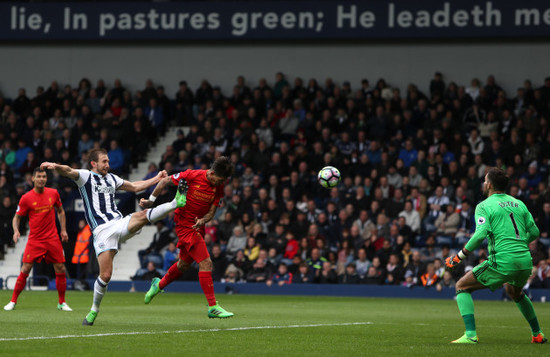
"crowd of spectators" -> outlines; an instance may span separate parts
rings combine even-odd
[[[103,80],[98,80],[94,87],[89,79],[83,78],[75,88],[69,84],[61,86],[54,80],[46,90],[43,86],[37,86],[35,95],[28,96],[25,88],[21,88],[13,99],[0,94],[0,226],[0,259],[4,255],[6,246],[13,246],[11,221],[20,197],[34,186],[31,179],[33,170],[43,161],[53,161],[68,165],[74,168],[88,168],[88,150],[99,147],[108,149],[111,171],[125,177],[132,168],[145,158],[149,149],[165,131],[166,125],[173,115],[171,111],[173,107],[164,92],[162,86],[155,87],[151,80],[147,81],[145,88],[133,94],[126,90],[118,78],[108,90]],[[69,180],[56,177],[52,184],[59,189],[62,199],[70,197],[75,185]]]
[[[235,174],[225,187],[224,203],[208,226],[206,238],[214,264],[214,280],[264,282],[271,286],[292,283],[347,283],[450,287],[464,270],[452,274],[444,272],[443,261],[469,239],[474,229],[474,206],[483,199],[482,184],[487,166],[503,167],[512,180],[508,192],[526,203],[538,223],[542,236],[531,244],[534,266],[531,287],[548,286],[547,266],[550,224],[550,191],[548,187],[550,160],[550,76],[537,88],[528,79],[513,94],[504,92],[491,74],[484,83],[474,77],[469,84],[445,82],[441,73],[436,72],[426,94],[410,83],[404,92],[380,79],[373,85],[365,78],[353,89],[350,82],[295,78],[290,84],[283,73],[277,73],[273,83],[263,78],[253,87],[240,75],[230,94],[204,80],[194,92],[183,80],[172,100],[149,79],[144,89],[131,94],[118,79],[110,89],[100,79],[95,87],[84,78],[75,89],[68,85],[60,88],[55,80],[47,90],[40,87],[32,100],[22,88],[15,99],[0,98],[1,117],[0,188],[4,197],[29,189],[28,174],[41,160],[59,161],[75,167],[86,167],[86,151],[95,146],[108,148],[113,170],[122,175],[143,158],[171,122],[190,129],[178,132],[178,137],[158,161],[150,164],[150,175],[163,168],[171,173],[187,169],[208,168],[216,156],[228,155],[236,166]],[[319,185],[315,174],[326,165],[336,166],[342,174],[342,183],[328,191]],[[148,278],[162,267],[144,252],[140,258]],[[470,256],[463,269],[469,269],[488,255],[484,247]],[[153,241],[150,249],[157,254],[167,249]],[[53,184],[67,190],[67,183],[55,177]],[[164,199],[169,200],[174,193],[165,191]]]

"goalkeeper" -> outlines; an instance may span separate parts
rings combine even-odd
[[[493,291],[505,284],[506,293],[513,299],[532,329],[532,343],[543,343],[548,342],[540,328],[531,300],[523,292],[523,288],[532,272],[532,261],[528,247],[528,244],[539,236],[539,230],[524,203],[504,193],[509,181],[503,170],[491,167],[486,175],[482,190],[488,198],[477,205],[475,213],[476,229],[474,234],[461,251],[455,256],[447,258],[446,267],[451,270],[462,261],[471,252],[477,248],[487,236],[489,255],[487,259],[462,277],[456,284],[456,298],[458,307],[464,321],[466,330],[464,335],[451,343],[467,343],[474,344],[478,343],[474,315],[474,306],[471,293],[476,290],[487,288]]]

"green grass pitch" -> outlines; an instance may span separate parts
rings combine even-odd
[[[57,297],[56,291],[40,292],[23,291],[15,310],[8,312],[0,310],[0,356],[9,356],[209,356],[399,356],[403,355],[440,356],[451,354],[497,356],[537,356],[550,355],[550,345],[531,345],[530,328],[513,303],[497,301],[475,301],[477,329],[480,342],[477,346],[452,345],[448,342],[463,335],[463,324],[454,300],[391,299],[295,296],[217,295],[220,305],[236,314],[234,318],[224,320],[208,319],[204,296],[197,294],[164,293],[158,296],[148,305],[143,305],[143,293],[108,292],[102,303],[102,309],[93,327],[80,325],[91,304],[92,292],[67,292],[67,300],[74,312],[56,311]],[[550,304],[534,303],[542,327],[550,334]],[[2,306],[10,300],[11,291],[1,290],[0,297]]]

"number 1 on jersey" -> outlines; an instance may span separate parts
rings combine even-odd
[[[520,239],[519,231],[515,221],[513,213],[510,213],[510,217],[513,224],[515,231],[517,240],[518,239]]]

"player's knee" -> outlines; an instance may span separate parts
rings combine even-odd
[[[184,272],[189,268],[190,264],[180,259],[177,264],[178,269],[182,272]]]
[[[510,297],[514,302],[518,302],[522,300],[525,295],[523,291],[516,291],[515,289],[511,288],[507,288],[506,291]]]
[[[147,218],[146,213],[147,215],[147,210],[143,210],[145,211],[139,211],[132,214],[132,217],[137,220],[141,222],[147,222]]]
[[[54,267],[55,272],[59,274],[64,273],[65,273],[65,268],[64,264],[55,264]]]
[[[101,280],[106,283],[107,283],[111,280],[112,274],[112,272],[104,272],[100,274]]]
[[[471,291],[471,286],[470,286],[462,281],[460,280],[456,283],[455,287],[456,291],[456,295],[466,292],[466,293],[470,293]]]
[[[21,273],[22,272],[25,274],[30,274],[31,270],[32,270],[33,264],[24,263],[21,269]]]
[[[524,297],[525,295],[522,291],[520,294],[516,296],[512,296],[512,298],[516,303],[521,301]]]
[[[199,263],[199,270],[202,271],[212,271],[213,264],[210,258],[207,258]]]

